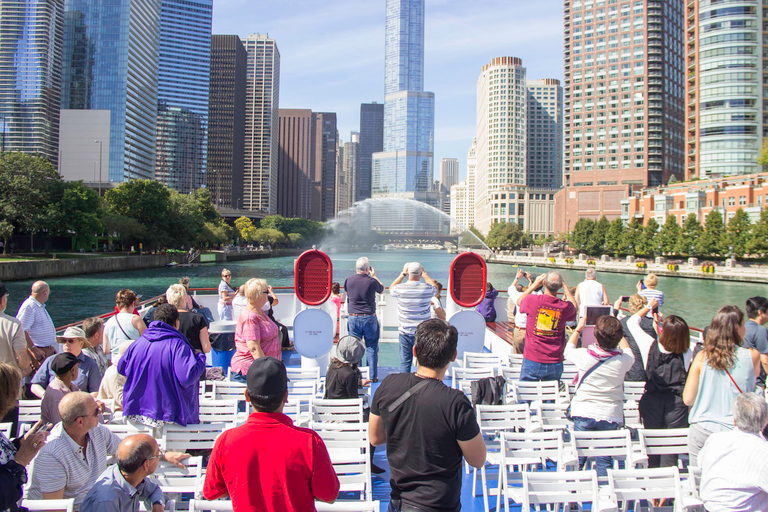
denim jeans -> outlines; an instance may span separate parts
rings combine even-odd
[[[573,417],[574,427],[574,431],[606,431],[617,430],[620,426],[618,423],[581,417]],[[608,468],[612,466],[612,458],[607,456],[596,457],[596,469],[598,477],[606,477]],[[582,468],[586,465],[586,457],[579,457],[579,467]]]
[[[351,315],[347,318],[348,334],[364,340],[366,348],[366,362],[370,369],[370,379],[378,379],[378,374],[377,368],[378,362],[378,346],[380,334],[380,327],[376,315],[365,315],[361,316]]]
[[[410,373],[413,362],[413,349],[415,341],[415,334],[409,334],[399,333],[400,353],[400,373]]]
[[[563,372],[563,363],[539,363],[527,359],[523,359],[519,380],[524,381],[541,381],[560,380]]]

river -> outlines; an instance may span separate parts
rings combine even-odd
[[[147,298],[161,294],[182,276],[190,276],[192,287],[218,287],[221,264],[202,264],[191,268],[166,268],[107,273],[48,279],[51,289],[51,295],[47,307],[56,325],[63,325],[94,315],[110,311],[114,306],[114,298],[117,291],[128,287]],[[658,288],[666,293],[663,313],[681,315],[691,326],[705,327],[719,307],[734,303],[743,309],[747,298],[757,295],[768,296],[768,290],[764,284],[741,283],[667,277],[660,277]],[[455,256],[441,251],[404,250],[367,253],[381,281],[387,286],[398,276],[407,261],[420,261],[430,276],[447,286],[450,263]],[[233,273],[232,284],[236,286],[253,277],[265,278],[272,286],[293,286],[293,256],[233,262],[226,265]],[[638,275],[607,273],[600,273],[598,265],[598,280],[604,284],[612,302],[621,295],[634,294]],[[334,280],[343,284],[345,278],[354,273],[355,260],[363,254],[332,253]],[[488,278],[497,289],[507,289],[514,277],[517,268],[510,265],[491,263],[488,267]],[[6,282],[10,296],[6,313],[15,314],[20,304],[28,295],[32,281]],[[568,285],[575,286],[584,279],[584,271],[561,270]],[[546,268],[522,267],[534,274],[546,272]]]

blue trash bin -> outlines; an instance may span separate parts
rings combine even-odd
[[[217,321],[211,323],[209,329],[209,336],[212,348],[211,355],[211,365],[221,367],[225,375],[227,374],[235,348],[234,336],[237,322],[231,321]]]

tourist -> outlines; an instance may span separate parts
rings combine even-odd
[[[649,304],[642,307],[627,320],[627,325],[638,348],[646,375],[645,391],[639,403],[640,414],[644,428],[657,429],[688,428],[688,408],[683,400],[683,392],[689,367],[693,357],[690,345],[690,333],[688,324],[680,316],[670,315],[664,319],[657,342],[655,336],[648,335],[640,325],[647,313],[657,305],[654,298]],[[649,467],[665,467],[677,465],[677,455],[649,456]]]
[[[163,512],[165,500],[162,490],[156,483],[147,478],[157,470],[162,453],[155,439],[146,434],[138,434],[125,437],[119,445],[116,453],[117,463],[109,467],[100,476],[81,504],[81,512],[138,512],[139,500],[144,501],[145,509],[154,512]]]
[[[243,309],[248,305],[248,301],[244,294],[245,286],[244,284],[237,288],[236,294],[232,301],[233,309],[233,318],[238,318]]]
[[[84,320],[82,326],[85,336],[86,342],[83,351],[97,363],[102,378],[111,363],[111,355],[106,354],[102,348],[104,328],[104,323],[102,319],[98,317],[91,317]]]
[[[286,350],[293,349],[293,346],[290,340],[287,327],[281,323],[275,318],[274,313],[273,306],[277,306],[280,302],[278,297],[274,292],[271,286],[267,285],[267,302],[263,305],[263,310],[272,322],[276,324],[278,328],[278,338],[280,343],[281,349]]]
[[[137,300],[136,294],[132,291],[128,289],[123,289],[116,293],[116,307],[119,312],[109,318],[105,325],[104,332],[104,349],[105,353],[110,353],[114,364],[120,344],[128,340],[136,340],[141,336],[146,328],[146,324],[138,315],[133,313],[134,307]]]
[[[244,293],[249,303],[241,312],[238,318],[235,334],[235,353],[231,359],[232,379],[244,382],[248,373],[248,369],[254,360],[267,356],[281,359],[281,348],[278,336],[278,326],[271,321],[263,309],[268,300],[268,286],[265,280],[259,279],[250,279],[244,286]]]
[[[380,333],[380,326],[377,316],[376,293],[384,293],[384,286],[378,278],[367,257],[359,257],[355,266],[356,273],[345,280],[344,287],[347,298],[347,328],[348,334],[364,340],[366,348],[366,363],[370,370],[370,375],[372,382],[378,382],[378,348]]]
[[[586,316],[586,307],[591,306],[610,305],[608,295],[604,286],[596,280],[597,272],[595,268],[588,268],[585,273],[585,280],[576,287],[574,297],[579,308],[579,317]]]
[[[32,372],[29,355],[23,327],[19,320],[4,313],[8,303],[9,294],[5,285],[0,281],[0,362],[19,368],[24,378]]]
[[[66,395],[59,404],[61,422],[54,426],[47,443],[40,452],[35,462],[31,480],[29,499],[74,499],[74,508],[78,512],[84,499],[99,477],[107,469],[107,455],[115,455],[121,439],[105,426],[99,423],[100,408],[92,396],[83,392],[73,392]],[[165,452],[163,458],[184,470],[183,460],[189,458],[188,454],[176,452]]]
[[[340,314],[342,301],[342,297],[341,292],[340,283],[334,281],[331,286],[331,294],[329,299],[333,304],[335,306],[336,312],[335,316],[337,324],[337,334],[338,332],[338,323],[340,318]]]
[[[53,322],[46,308],[46,302],[50,295],[49,285],[43,281],[36,281],[32,286],[30,295],[19,307],[16,317],[21,323],[25,332],[28,347],[32,355],[38,362],[55,354],[56,332]]]
[[[611,315],[602,315],[595,321],[594,336],[597,341],[584,348],[576,348],[586,323],[586,316],[582,317],[571,335],[564,352],[565,359],[574,364],[578,370],[578,381],[575,393],[571,401],[571,414],[574,424],[574,431],[601,431],[618,430],[624,423],[624,391],[623,386],[625,373],[631,368],[634,362],[634,356],[624,338],[620,322]],[[596,469],[598,477],[605,477],[612,462],[611,456],[601,456],[596,458]],[[579,465],[583,468],[587,458],[580,458]]]
[[[208,354],[211,350],[211,346],[208,331],[207,324],[204,317],[197,313],[189,311],[187,307],[187,296],[185,288],[180,284],[175,284],[170,286],[166,292],[166,301],[177,308],[179,319],[179,325],[178,329],[189,342],[194,350]]]
[[[165,295],[162,295],[157,298],[154,304],[145,311],[142,317],[142,319],[145,325],[149,325],[154,319],[154,313],[157,308],[158,307],[163,304],[166,304],[167,302]]]
[[[519,311],[527,315],[524,354],[519,380],[532,381],[560,380],[563,369],[563,352],[565,348],[565,323],[577,319],[577,303],[559,272],[551,271],[546,274],[539,275],[531,285],[518,298]],[[540,285],[544,285],[544,293],[540,295],[531,295]],[[561,300],[556,296],[561,287],[567,300]]]
[[[659,309],[664,303],[664,292],[657,290],[658,278],[656,274],[651,273],[646,276],[644,280],[640,280],[637,285],[637,290],[640,295],[646,298],[649,302],[653,299],[657,299],[658,306],[655,310],[651,310],[648,314],[649,318],[653,313],[657,313]]]
[[[633,367],[625,376],[625,381],[642,382],[646,382],[646,373],[644,361],[645,360],[627,324],[630,317],[645,307],[648,303],[646,298],[638,294],[634,294],[628,298],[628,307],[629,315],[624,315],[620,308],[622,307],[623,297],[619,297],[614,306],[617,317],[620,320],[624,334],[624,337],[633,353],[635,360]],[[644,315],[640,320],[639,327],[648,335],[655,339],[657,336],[654,325],[654,319]]]
[[[436,294],[431,300],[431,307],[430,318],[438,318],[442,320],[446,320],[446,313],[442,305],[441,294],[443,287],[442,283],[434,279],[434,284],[436,288]]]
[[[195,300],[193,296],[189,291],[190,278],[187,276],[180,278],[179,283],[184,287],[187,294],[187,303],[185,309],[189,311],[196,312],[204,317],[208,327],[214,320],[213,316],[209,308],[200,306]]]
[[[763,390],[765,386],[766,369],[768,368],[768,330],[764,326],[768,321],[768,298],[757,296],[747,300],[746,305],[747,321],[745,325],[744,347],[757,350],[760,354],[761,364],[760,373],[757,380],[757,386]]]
[[[704,340],[703,350],[696,355],[690,367],[683,393],[683,401],[690,406],[688,444],[691,465],[698,466],[697,455],[706,440],[712,433],[725,431],[733,428],[732,408],[734,400],[740,393],[755,391],[755,377],[759,372],[760,361],[758,351],[742,348],[745,331],[743,312],[736,306],[724,306],[717,312],[710,325]]]
[[[47,430],[38,431],[43,423],[39,420],[24,437],[12,442],[0,431],[0,510],[14,512],[19,512],[23,509],[18,507],[18,502],[23,498],[23,485],[27,482],[28,476],[26,468],[45,444],[48,434]],[[0,417],[7,416],[10,410],[15,409],[20,392],[22,379],[19,369],[14,366],[0,362]]]
[[[44,423],[57,423],[61,420],[58,411],[58,406],[65,394],[80,390],[74,383],[79,371],[80,361],[70,353],[65,352],[52,357],[54,358],[50,366],[51,370],[55,375],[55,378],[48,384],[41,402],[41,418]]]
[[[233,321],[233,310],[232,301],[236,295],[236,291],[230,284],[232,276],[231,272],[227,269],[223,269],[221,273],[221,282],[219,283],[218,290],[219,299],[218,304],[219,321]]]
[[[113,400],[114,406],[112,410],[112,421],[114,422],[117,418],[122,417],[122,409],[124,386],[126,380],[124,376],[119,374],[117,370],[117,364],[113,364],[106,371],[101,383],[97,397],[98,400]],[[120,357],[122,357],[127,349],[134,341],[129,340],[122,344],[118,352],[118,363]]]
[[[324,443],[317,433],[309,429],[294,426],[292,420],[282,412],[288,397],[287,376],[283,362],[271,357],[263,357],[252,362],[247,371],[245,396],[254,409],[244,425],[226,430],[216,440],[207,468],[203,490],[204,499],[213,500],[228,495],[235,510],[284,511],[307,511],[315,509],[314,501],[334,502],[338,494],[340,485]]]
[[[498,291],[493,286],[491,282],[487,282],[485,295],[480,304],[477,310],[483,317],[487,323],[495,322],[496,318],[495,300],[498,295]]]
[[[532,284],[532,280],[530,274],[518,268],[515,278],[511,284],[508,291],[509,298],[507,302],[507,310],[508,316],[513,322],[514,326],[512,330],[513,334],[512,341],[512,348],[513,354],[523,354],[524,352],[527,315],[521,312],[517,302],[524,290],[523,286],[519,283],[520,279],[525,278]]]
[[[461,507],[461,472],[462,458],[473,467],[482,468],[486,459],[486,447],[470,402],[462,391],[448,387],[442,382],[447,369],[457,354],[458,330],[443,320],[431,319],[417,325],[413,352],[418,361],[416,373],[391,374],[384,379],[373,397],[369,427],[370,443],[376,447],[385,443],[391,475],[391,492],[390,511],[440,510],[458,511]]]
[[[700,496],[708,512],[751,512],[768,510],[768,443],[760,434],[768,423],[768,408],[764,397],[756,393],[744,393],[735,397],[733,407],[733,419],[735,428],[729,431],[712,434],[705,443],[698,457],[702,469],[700,488]]]
[[[402,273],[393,282],[389,288],[390,295],[396,299],[397,305],[399,325],[400,361],[400,373],[410,373],[413,359],[413,348],[415,341],[415,334],[417,326],[422,322],[430,319],[431,299],[437,294],[433,279],[429,277],[420,263],[416,262],[405,263]],[[421,282],[423,276],[425,283]],[[404,278],[408,279],[403,282]]]
[[[83,352],[84,347],[89,346],[85,338],[85,333],[80,327],[68,327],[62,335],[57,337],[57,341],[63,345],[63,351],[71,354],[76,357],[80,364],[79,376],[73,381],[79,390],[94,394],[98,391],[101,377],[97,363]],[[51,367],[55,355],[45,360],[30,381],[31,385],[31,393],[42,399],[46,388],[56,376]]]
[[[169,422],[184,426],[199,423],[199,380],[205,369],[205,355],[194,351],[182,333],[178,331],[179,323],[178,312],[172,304],[163,304],[155,311],[155,319],[141,336],[129,346],[117,364],[117,371],[126,378],[123,394],[123,414],[131,421],[157,428]]]

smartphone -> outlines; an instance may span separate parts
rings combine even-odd
[[[621,296],[621,302],[628,302],[630,298],[630,296]]]
[[[641,289],[646,289],[646,287],[644,283],[644,280],[642,279],[641,278],[639,282],[641,286]]]
[[[54,424],[49,422],[47,423],[43,423],[36,429],[29,433],[34,434],[39,433],[48,432],[53,428]]]

